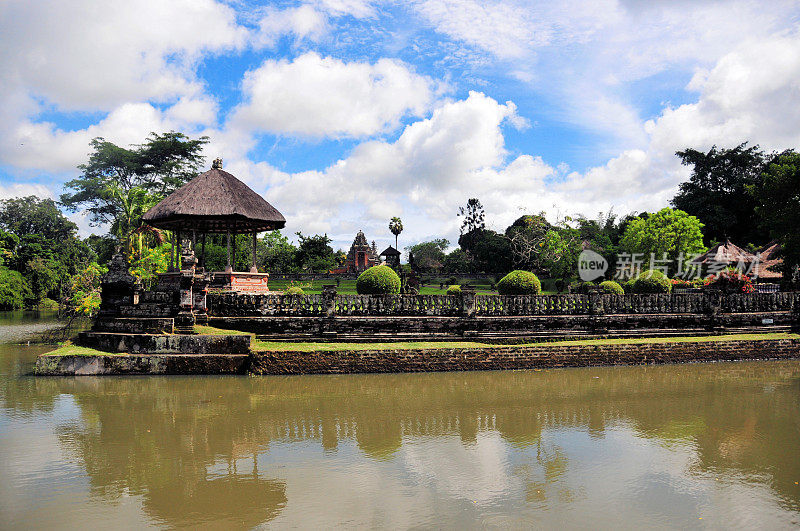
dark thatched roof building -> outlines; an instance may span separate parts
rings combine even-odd
[[[221,169],[221,161],[217,160],[211,170],[203,173],[178,189],[152,208],[143,216],[143,220],[151,226],[168,230],[222,233],[229,231],[233,233],[259,232],[284,228],[286,221],[282,214],[259,195],[238,179],[229,173]]]
[[[729,239],[722,243],[718,244],[710,249],[705,253],[697,257],[690,262],[693,264],[701,264],[711,266],[747,266],[758,261],[758,257],[754,254],[750,253],[734,244]]]
[[[760,260],[755,268],[755,273],[758,278],[778,280],[783,278],[782,270],[783,260],[780,256],[781,250],[781,245],[776,241],[771,241],[759,251],[759,256]]]

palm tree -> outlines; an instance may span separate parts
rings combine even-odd
[[[394,234],[396,239],[396,243],[395,247],[396,249],[398,244],[397,239],[399,235],[403,230],[403,225],[401,219],[398,217],[393,217],[389,224],[389,230]]]

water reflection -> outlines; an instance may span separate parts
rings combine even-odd
[[[238,378],[5,378],[2,382],[3,430],[13,426],[14,419],[28,419],[51,427],[64,462],[77,463],[86,478],[89,499],[112,506],[131,496],[138,497],[149,522],[178,527],[213,525],[247,528],[266,523],[308,526],[350,525],[435,526],[601,525],[695,526],[701,518],[715,525],[793,525],[800,507],[800,362],[771,362],[522,372]],[[0,356],[3,374],[21,374],[9,355]],[[74,411],[72,415],[56,415],[57,406]]]

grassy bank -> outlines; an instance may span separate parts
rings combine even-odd
[[[652,344],[673,343],[747,341],[790,339],[800,340],[800,334],[788,333],[766,333],[762,334],[736,334],[713,336],[692,336],[645,338],[599,339],[545,341],[508,345],[501,345],[472,341],[420,341],[361,343],[339,342],[298,342],[264,341],[253,339],[251,348],[256,352],[270,352],[293,351],[307,352],[336,351],[395,350],[428,349],[481,348],[559,346],[572,345],[580,346],[601,345]],[[111,353],[74,345],[65,345],[46,354],[51,355],[75,355],[79,356],[126,355],[118,353]],[[198,334],[251,335],[240,331],[220,329],[208,326],[196,326],[195,329]]]
[[[703,342],[717,342],[755,340],[800,339],[800,334],[780,333],[768,333],[764,334],[738,334],[714,336],[698,336],[643,338],[571,340],[526,343],[510,345],[499,345],[473,341],[433,342],[349,343],[328,342],[324,343],[309,342],[295,343],[272,341],[262,341],[253,339],[253,351],[300,351],[305,352],[330,351],[389,350],[469,348],[528,347],[574,345],[580,346],[597,345],[653,344],[670,343]]]

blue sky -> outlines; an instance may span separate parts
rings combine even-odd
[[[209,136],[208,161],[222,155],[226,168],[263,195],[288,217],[286,233],[328,233],[338,247],[346,247],[360,228],[381,246],[393,239],[386,226],[393,215],[404,219],[401,247],[435,236],[458,240],[457,208],[473,196],[482,200],[490,227],[501,230],[521,214],[545,212],[552,221],[568,215],[651,210],[665,206],[689,171],[673,155],[677,149],[756,143],[767,149],[798,148],[800,137],[800,38],[798,31],[799,2],[776,0],[767,9],[757,2],[568,0],[560,3],[507,0],[324,0],[260,2],[210,0],[6,1],[0,7],[0,198],[34,193],[56,198],[87,156],[89,140],[97,135],[122,145],[141,142],[149,132],[175,130]],[[84,235],[104,230],[71,213]]]

